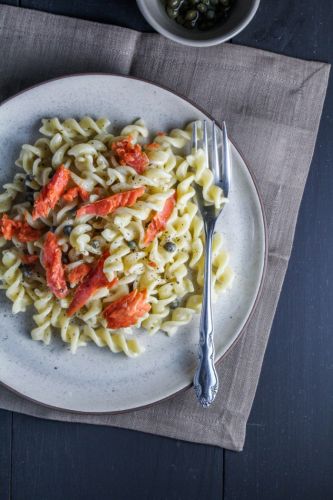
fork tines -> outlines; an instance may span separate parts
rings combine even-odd
[[[212,121],[211,134],[211,139],[209,140],[208,128],[207,121],[205,120],[201,122],[202,136],[202,148],[205,154],[207,164],[214,176],[215,183],[223,189],[224,196],[228,197],[230,182],[231,171],[230,158],[229,144],[226,125],[225,121],[222,122],[222,141],[220,141],[222,148],[222,154],[220,159],[219,150],[219,145],[218,136],[219,130],[214,120]],[[199,140],[198,127],[200,122],[195,121],[193,125],[192,130],[192,151],[197,152],[199,145]]]

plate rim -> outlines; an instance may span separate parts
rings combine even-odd
[[[268,256],[268,231],[267,222],[263,200],[256,178],[237,143],[229,136],[229,140],[234,147],[241,158],[249,174],[255,189],[259,203],[263,222],[264,236],[264,259],[260,282],[256,296],[251,309],[238,335],[227,349],[215,362],[215,366],[219,365],[226,356],[236,345],[243,336],[261,297],[262,290],[267,270]],[[216,119],[202,107],[181,93],[160,84],[138,77],[109,72],[79,72],[52,78],[32,85],[4,99],[0,104],[0,109],[10,101],[25,93],[42,86],[59,80],[63,80],[75,77],[102,76],[124,78],[141,82],[154,86],[172,94],[188,103],[205,115],[209,119],[215,121],[219,128],[222,128],[220,121]],[[122,410],[100,411],[90,412],[92,411],[75,410],[48,404],[33,398],[11,387],[0,380],[0,386],[4,387],[16,395],[28,401],[46,408],[62,412],[80,415],[117,415],[147,409],[158,404],[169,400],[180,394],[184,393],[193,386],[193,382],[167,396],[150,403]]]

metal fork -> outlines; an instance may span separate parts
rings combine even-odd
[[[209,205],[203,198],[202,189],[199,185],[195,185],[198,204],[203,220],[205,235],[205,250],[204,283],[200,324],[199,359],[193,382],[196,395],[201,405],[205,408],[209,407],[214,400],[218,390],[218,378],[214,363],[215,352],[213,339],[214,331],[211,301],[212,247],[212,239],[216,222],[223,209],[224,203],[220,209],[216,209],[214,205]],[[222,155],[220,157],[217,138],[217,127],[214,121],[212,124],[211,141],[208,140],[207,122],[203,121],[203,127],[202,147],[205,153],[207,162],[214,176],[214,183],[222,189],[225,198],[228,198],[231,178],[231,164],[229,146],[226,125],[224,121],[222,125]],[[192,131],[192,149],[195,153],[199,147],[198,130],[198,125],[195,121]]]

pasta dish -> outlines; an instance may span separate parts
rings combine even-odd
[[[161,331],[171,335],[180,327],[190,322],[194,314],[200,311],[204,264],[204,230],[195,197],[194,182],[202,187],[205,202],[220,207],[225,201],[222,190],[216,186],[203,150],[189,151],[192,123],[184,129],[174,129],[170,133],[160,132],[151,135],[143,121],[139,120],[124,127],[118,136],[108,131],[110,122],[103,118],[95,120],[86,116],[79,121],[71,118],[61,122],[58,118],[42,119],[41,136],[33,145],[24,144],[16,164],[20,169],[11,182],[4,185],[4,191],[0,196],[0,241],[1,251],[0,276],[6,295],[13,303],[12,313],[24,312],[30,304],[36,309],[33,318],[36,326],[31,331],[32,339],[50,344],[53,331],[58,329],[62,340],[69,345],[72,352],[92,341],[99,347],[107,346],[112,352],[123,352],[132,358],[143,352],[140,336]],[[221,234],[215,233],[213,241],[213,299],[231,284],[233,273],[228,264],[228,253],[223,249]]]

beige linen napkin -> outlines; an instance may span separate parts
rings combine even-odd
[[[264,353],[291,250],[298,211],[313,152],[329,74],[329,65],[321,63],[303,61],[231,44],[203,49],[180,46],[155,34],[144,34],[121,28],[0,5],[0,100],[5,98],[30,85],[60,75],[82,72],[110,72],[137,76],[159,83],[192,99],[219,120],[226,119],[231,134],[255,174],[264,202],[268,226],[269,244],[268,268],[264,282],[262,296],[253,316],[240,340],[227,355],[218,368],[221,386],[216,403],[207,411],[199,407],[191,390],[150,408],[118,415],[77,415],[46,408],[25,400],[1,386],[0,391],[0,407],[7,409],[50,419],[124,427],[190,441],[217,445],[240,451],[244,443],[247,418],[254,398]]]

